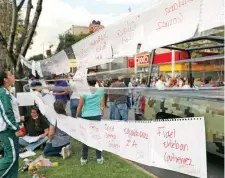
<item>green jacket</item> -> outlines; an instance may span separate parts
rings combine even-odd
[[[0,88],[0,132],[4,131],[9,129],[16,132],[17,131],[19,130],[19,126],[17,122],[16,121],[12,107],[11,101],[11,97],[9,91],[4,88]]]

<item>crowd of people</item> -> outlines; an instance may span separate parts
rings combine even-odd
[[[114,77],[110,80],[100,81],[94,76],[88,76],[87,81],[90,93],[82,89],[77,89],[76,83],[69,74],[66,80],[61,79],[61,76],[54,76],[54,81],[51,82],[42,80],[35,80],[38,78],[31,77],[28,84],[24,85],[24,91],[30,91],[31,89],[41,96],[51,93],[56,98],[53,106],[57,114],[67,115],[66,106],[70,99],[70,111],[72,117],[98,121],[102,119],[106,107],[110,108],[109,120],[120,120],[127,121],[130,108],[134,110],[135,116],[135,120],[143,120],[145,109],[145,96],[140,91],[149,87],[155,88],[161,90],[168,88],[180,88],[187,89],[195,87],[213,87],[218,86],[212,83],[212,77],[208,76],[202,81],[198,79],[176,76],[176,78],[166,77],[163,73],[157,80],[153,79],[149,86],[146,78],[138,79],[134,76],[128,83],[121,77]],[[17,100],[15,96],[14,77],[9,71],[0,72],[0,155],[4,155],[0,159],[0,177],[17,177],[18,171],[18,160],[20,152],[33,151],[39,148],[42,149],[45,156],[61,156],[64,160],[72,154],[69,135],[62,131],[57,126],[57,120],[55,125],[51,124],[40,112],[38,106],[27,107],[23,108],[23,115],[20,114]],[[88,162],[88,146],[83,143],[81,162],[82,166]],[[97,164],[103,164],[104,160],[101,151],[96,150]],[[31,143],[26,140],[23,136],[38,137],[37,140]],[[68,88],[62,89],[52,88],[54,89],[44,88],[45,86],[64,87],[69,87],[73,90],[69,91]]]

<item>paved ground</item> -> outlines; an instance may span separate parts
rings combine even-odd
[[[209,154],[207,154],[207,166],[208,178],[224,178],[224,159],[222,159],[216,156]],[[139,164],[140,163],[136,163],[136,164],[160,178],[192,178],[192,176],[190,176],[182,174],[175,172],[157,168]],[[134,119],[134,112],[135,111],[131,110],[129,112],[129,120],[133,121]],[[105,110],[104,119],[109,119],[109,108],[106,108]],[[70,112],[69,111],[69,105],[67,105],[67,109],[69,115]]]

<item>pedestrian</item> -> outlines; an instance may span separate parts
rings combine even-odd
[[[161,74],[158,81],[156,82],[155,87],[159,90],[164,90],[165,88],[165,75],[163,74]]]
[[[70,73],[68,76],[69,80],[69,84],[72,89],[73,90],[71,95],[70,98],[70,108],[72,117],[74,117],[75,118],[78,105],[79,105],[80,95],[80,94],[83,90],[84,89],[80,89],[80,91],[77,91],[76,85],[76,81],[73,81],[71,75],[70,77]]]
[[[16,121],[11,102],[11,96],[9,90],[8,92],[8,87],[13,84],[15,80],[13,75],[8,71],[1,71],[0,74],[0,141],[3,147],[4,153],[4,157],[0,159],[0,177],[11,178],[17,178],[18,176],[18,165],[19,151],[18,136],[22,135],[19,130],[20,129],[19,125]]]
[[[67,97],[69,93],[68,90],[64,90],[56,89],[53,93],[54,97],[55,95],[56,101],[59,100],[63,102],[65,107],[66,107],[67,103]],[[61,80],[59,75],[55,75],[54,77],[56,81],[54,85],[56,87],[68,87],[68,85],[66,81],[65,80]]]
[[[104,89],[99,81],[96,83],[96,78],[93,76],[88,76],[87,79],[87,81],[89,85],[91,93],[90,95],[84,94],[81,95],[79,105],[77,109],[76,118],[78,117],[81,111],[82,111],[82,118],[88,120],[100,121],[104,111]],[[83,148],[81,160],[81,165],[83,165],[87,163],[88,157],[88,146],[84,144],[83,143]],[[99,164],[103,164],[103,159],[101,151],[97,150],[96,149],[97,163]],[[99,87],[100,88],[96,88],[95,86],[98,82]]]
[[[143,78],[142,77],[140,86],[137,87],[136,95],[135,106],[135,120],[142,120],[144,119],[145,103],[145,96],[142,95],[143,91],[139,90],[142,89],[147,88],[147,82],[145,78]]]
[[[121,78],[117,78],[111,86],[110,89],[111,87],[110,95],[112,95],[111,100],[111,107],[114,108],[109,110],[113,112],[111,115],[112,115],[112,120],[120,120],[127,121],[128,119],[128,115],[127,98],[128,92],[126,88],[127,88],[125,84],[123,83],[123,79]],[[116,89],[113,89],[114,88]]]

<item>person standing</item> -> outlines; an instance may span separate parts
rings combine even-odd
[[[127,88],[125,84],[123,82],[122,78],[118,78],[111,86],[110,89],[111,87],[110,95],[112,95],[111,100],[111,107],[115,109],[112,110],[113,114],[112,115],[112,120],[120,120],[127,121],[128,119],[128,113],[127,100],[127,96],[128,92],[126,88]]]
[[[86,94],[81,95],[79,104],[77,110],[76,114],[76,118],[78,118],[78,117],[82,110],[82,118],[88,120],[100,121],[104,110],[104,89],[101,84],[102,83],[98,82],[100,88],[95,88],[96,83],[96,78],[93,76],[88,76],[87,79],[87,81],[89,85],[91,93],[90,95],[86,95]],[[83,148],[81,160],[81,165],[83,165],[87,163],[88,155],[88,146],[84,144],[83,143]],[[97,150],[96,149],[97,163],[99,164],[103,164],[103,159],[101,151]]]
[[[18,165],[19,151],[18,136],[22,135],[19,131],[19,125],[16,121],[11,102],[11,96],[9,91],[7,90],[9,86],[13,84],[15,80],[13,75],[8,70],[7,72],[3,71],[1,72],[0,73],[0,141],[3,146],[4,153],[4,157],[0,160],[0,177],[11,178],[17,178],[18,176]]]
[[[54,97],[55,96],[57,102],[58,100],[63,102],[66,108],[67,101],[67,97],[69,93],[68,90],[62,90],[64,91],[60,90],[55,90],[53,93]],[[55,87],[68,87],[68,85],[66,81],[64,80],[60,80],[60,76],[56,75],[55,78],[56,82],[55,83]]]
[[[165,75],[163,74],[161,74],[158,81],[156,83],[155,87],[159,90],[164,90],[165,88]]]
[[[142,89],[147,88],[147,82],[145,78],[142,78],[140,86],[137,87],[135,104],[135,120],[142,120],[144,119],[145,103],[145,97],[142,95],[140,94],[144,91],[139,90]]]

